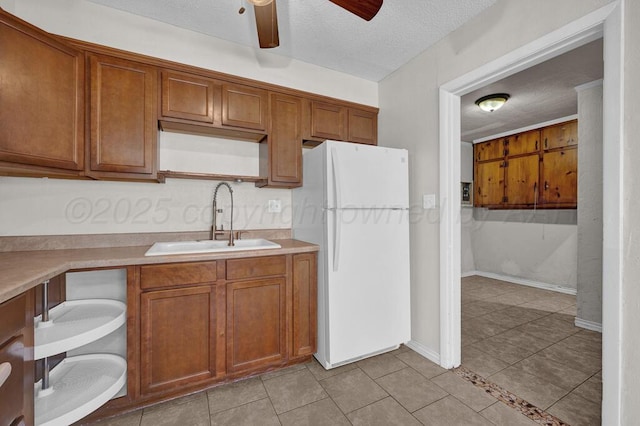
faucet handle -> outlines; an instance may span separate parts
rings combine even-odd
[[[240,240],[242,236],[246,231],[236,231],[236,235],[235,238],[236,240]]]

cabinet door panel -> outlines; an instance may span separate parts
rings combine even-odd
[[[215,377],[215,329],[216,325],[215,304],[215,293],[209,285],[184,289],[155,291],[141,294],[141,390],[143,394],[169,389]]]
[[[163,118],[167,117],[190,120],[204,123],[213,124],[214,118],[214,94],[216,85],[214,80],[182,73],[162,71],[162,114]]]
[[[375,145],[377,144],[377,113],[367,111],[352,109],[348,109],[348,141],[353,142]]]
[[[560,148],[575,145],[578,143],[578,129],[577,120],[567,122],[552,126],[547,127],[542,130],[542,139],[544,143],[543,149],[549,149]]]
[[[227,368],[229,373],[247,370],[281,362],[286,359],[286,282],[284,278],[227,284]]]
[[[565,204],[569,207],[577,205],[577,149],[574,148],[545,153],[543,157],[542,171],[543,189],[543,201],[549,205],[560,204]]]
[[[24,352],[25,350],[23,338],[20,336],[9,341],[3,347],[0,341],[0,369],[6,372],[10,371],[9,375],[0,387],[0,424],[5,425],[11,425],[13,421],[23,415],[24,400],[23,385],[23,380],[25,371]]]
[[[538,152],[540,148],[540,130],[534,130],[532,131],[526,132],[515,135],[508,138],[507,151],[509,156],[533,153]]]
[[[0,160],[23,164],[79,171],[84,168],[84,113],[85,98],[84,55],[55,40],[46,33],[0,10]]]
[[[279,94],[271,94],[271,124],[268,142],[269,156],[269,182],[282,183],[289,187],[301,186],[302,180],[302,102],[300,98]]]
[[[475,203],[475,207],[494,206],[502,204],[504,193],[504,174],[503,161],[491,161],[493,162],[479,163],[476,164],[475,177],[476,192]]]
[[[504,144],[503,139],[496,139],[494,140],[488,141],[480,143],[474,145],[475,157],[476,161],[482,161],[493,160],[501,158],[505,156],[504,148]]]
[[[316,352],[317,307],[317,265],[316,254],[298,254],[293,256],[293,293],[292,350],[291,357],[311,355]]]
[[[153,67],[121,59],[104,56],[92,55],[90,64],[91,74],[91,171],[97,171],[127,173],[154,174],[156,165],[157,133],[157,71]]]
[[[267,91],[260,89],[245,86],[229,84],[222,84],[222,124],[226,126],[231,126],[259,130],[266,130],[267,119],[268,95]]]
[[[311,102],[311,137],[326,139],[338,140],[342,141],[347,139],[347,109],[346,107],[318,102]]]
[[[140,266],[140,284],[142,289],[149,289],[153,288],[212,283],[217,280],[217,261],[209,261],[207,262],[196,262]]]
[[[532,205],[538,202],[539,156],[536,154],[510,159],[505,171],[506,179],[506,191],[507,203],[510,205]]]

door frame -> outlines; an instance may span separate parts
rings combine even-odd
[[[440,117],[439,159],[440,223],[440,365],[446,368],[457,367],[461,361],[461,280],[460,157],[461,129],[460,96],[535,65],[599,38],[604,37],[603,150],[603,388],[602,417],[603,424],[618,425],[621,419],[621,349],[617,343],[621,332],[622,239],[623,185],[623,71],[623,3],[615,1],[582,17],[571,23],[441,86],[439,107]]]

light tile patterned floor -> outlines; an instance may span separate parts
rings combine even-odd
[[[600,334],[577,329],[572,323],[575,312],[575,297],[479,277],[463,278],[463,368],[455,371],[445,370],[406,347],[387,354],[335,369],[326,371],[315,361],[217,388],[103,421],[99,425],[137,426],[188,425],[385,425],[502,425],[509,426],[545,424],[599,425],[601,390],[600,357]],[[552,414],[548,417],[538,416],[536,422],[521,412]]]

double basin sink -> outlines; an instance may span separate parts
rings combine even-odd
[[[265,239],[243,239],[235,240],[233,246],[228,246],[228,240],[210,240],[190,241],[168,242],[155,242],[145,254],[145,256],[173,255],[180,254],[208,253],[250,250],[257,250],[281,248],[279,244],[273,242]]]

